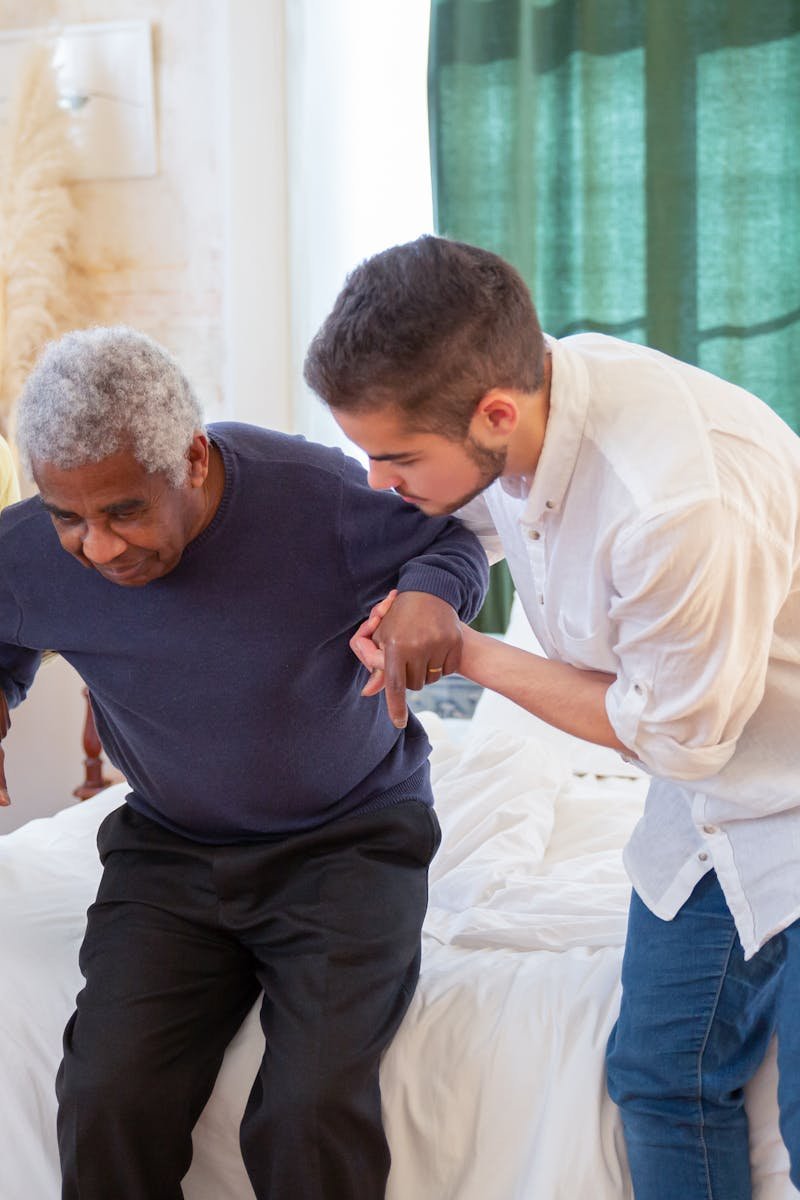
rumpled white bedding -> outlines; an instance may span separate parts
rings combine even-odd
[[[620,967],[628,891],[619,853],[642,804],[645,780],[575,776],[553,748],[532,737],[481,732],[456,745],[435,717],[427,722],[434,745],[433,772],[444,844],[433,865],[421,980],[409,1013],[385,1060],[382,1073],[385,1119],[393,1160],[387,1200],[631,1200],[618,1117],[604,1090],[603,1051],[618,1008]],[[122,784],[87,802],[0,838],[0,949],[4,982],[0,1059],[0,1200],[57,1200],[59,1193],[53,1081],[60,1057],[60,1037],[81,981],[76,962],[85,916],[100,874],[93,840],[99,822],[125,796]],[[195,1158],[183,1187],[187,1200],[253,1200],[238,1152],[237,1125],[262,1049],[256,1012],[252,1012],[228,1050],[215,1091],[195,1130]],[[774,1055],[770,1055],[748,1091],[755,1200],[789,1200],[797,1195],[788,1180],[786,1155],[777,1132]]]

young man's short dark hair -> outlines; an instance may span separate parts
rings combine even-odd
[[[428,235],[406,244],[395,246],[364,261],[349,275],[333,309],[310,345],[303,372],[308,385],[333,409],[361,413],[391,404],[401,411],[411,427],[455,438],[464,438],[476,405],[491,388],[506,387],[528,393],[536,392],[543,380],[544,341],[536,312],[526,285],[516,270],[498,256],[479,247]]]

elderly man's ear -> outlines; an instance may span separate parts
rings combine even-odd
[[[194,435],[187,452],[187,456],[189,463],[189,480],[190,486],[195,488],[203,486],[208,475],[210,462],[210,447],[207,435],[199,431]]]

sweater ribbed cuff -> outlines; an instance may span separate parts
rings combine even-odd
[[[398,586],[399,592],[418,591],[434,595],[451,605],[459,614],[464,601],[462,582],[451,573],[433,566],[410,563],[401,571]]]

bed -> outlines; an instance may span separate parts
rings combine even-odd
[[[469,721],[443,721],[433,713],[423,716],[433,745],[432,770],[444,843],[432,867],[420,984],[403,1025],[382,1065],[385,1125],[393,1155],[387,1200],[632,1200],[618,1115],[604,1091],[603,1049],[617,1012],[628,890],[619,852],[642,806],[647,781],[615,755],[559,734],[487,693]],[[0,839],[0,948],[4,981],[0,1081],[0,1200],[56,1200],[59,1194],[53,1081],[59,1060],[61,1032],[81,983],[76,960],[86,912],[100,876],[93,838],[101,819],[125,797],[122,783]],[[216,1087],[194,1133],[194,1162],[183,1184],[186,1200],[253,1200],[238,1151],[237,1125],[261,1052],[261,1032],[253,1010],[229,1048]],[[755,1200],[789,1200],[797,1195],[788,1179],[788,1161],[777,1131],[775,1048],[747,1091]],[[526,644],[519,619],[510,639]]]

